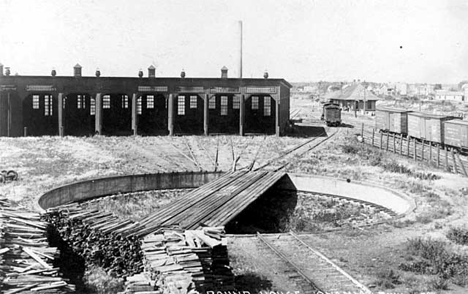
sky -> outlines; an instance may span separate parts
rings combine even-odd
[[[78,63],[83,67],[83,76],[92,76],[98,67],[102,76],[136,76],[141,68],[146,76],[149,65],[155,65],[157,77],[177,77],[184,68],[187,77],[219,77],[221,67],[226,66],[229,70],[229,77],[239,77],[240,37],[239,20],[243,25],[243,78],[260,78],[267,69],[271,78],[283,78],[290,82],[322,81],[351,81],[357,79],[376,82],[441,83],[457,83],[468,78],[468,0],[391,0],[205,0],[40,0],[0,0],[0,63],[11,68],[12,74],[29,75],[49,75],[53,67],[59,76],[73,75],[73,66]]]

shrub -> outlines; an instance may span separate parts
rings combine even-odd
[[[400,277],[394,270],[390,269],[391,270],[384,270],[377,273],[377,277],[378,279],[376,282],[377,285],[384,288],[388,289],[392,289],[396,287],[394,285],[401,284]]]
[[[433,287],[441,287],[436,289],[442,289],[447,282],[446,280],[451,279],[460,284],[464,284],[468,279],[468,257],[467,255],[455,253],[448,250],[445,242],[431,239],[413,238],[408,241],[407,248],[408,253],[417,257],[416,261],[407,262],[399,265],[399,269],[406,271],[409,271],[421,274],[434,274],[438,275],[438,279],[433,281]]]
[[[341,145],[341,148],[344,153],[349,154],[357,154],[359,152],[359,148],[357,146],[353,145],[346,144],[348,145]]]
[[[430,280],[429,284],[432,289],[437,290],[448,290],[448,280],[442,277],[439,276],[435,278],[431,280]]]
[[[468,245],[468,228],[466,227],[451,227],[446,235],[446,236],[448,239],[458,244],[463,245]]]

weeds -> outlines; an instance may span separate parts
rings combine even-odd
[[[379,286],[387,289],[391,289],[395,288],[395,285],[401,284],[400,277],[396,272],[391,269],[389,270],[384,270],[377,273],[377,277],[378,279],[375,283]]]
[[[446,236],[448,239],[458,244],[463,245],[468,245],[468,229],[465,225],[465,227],[454,227],[450,228]]]
[[[448,248],[447,243],[429,238],[428,239],[418,238],[409,239],[406,250],[411,256],[411,261],[399,264],[399,269],[420,274],[426,274],[437,275],[437,278],[429,282],[434,289],[446,289],[449,279],[460,285],[464,285],[468,279],[468,256],[466,255],[453,252]]]

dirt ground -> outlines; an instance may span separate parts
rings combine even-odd
[[[416,275],[398,270],[398,264],[405,260],[405,244],[409,238],[429,236],[447,241],[446,232],[451,227],[467,223],[468,196],[462,190],[468,187],[468,179],[459,175],[450,174],[427,165],[392,154],[378,154],[359,146],[356,154],[345,153],[342,146],[348,144],[361,123],[373,125],[373,117],[362,117],[354,118],[354,114],[343,114],[343,121],[349,126],[327,144],[325,148],[292,158],[286,171],[322,175],[371,182],[395,189],[415,199],[418,206],[414,213],[393,224],[362,230],[311,235],[307,239],[312,246],[316,247],[358,279],[369,286],[375,285],[378,271],[393,269],[398,272],[402,283],[385,291],[408,293],[413,290],[423,290],[431,277]],[[235,158],[240,157],[236,167],[248,166],[255,160],[256,167],[284,151],[306,141],[308,137],[290,136],[278,138],[274,136],[241,136],[135,137],[82,137],[0,138],[0,169],[18,171],[20,180],[0,184],[0,197],[7,197],[20,206],[35,209],[38,197],[50,189],[76,181],[105,176],[178,171],[221,170],[226,171],[231,169]],[[235,272],[240,275],[249,274],[251,278],[258,278],[253,272],[259,271],[259,281],[272,289],[285,281],[278,278],[281,274],[257,270],[261,266],[250,264],[248,260],[236,255],[236,250],[231,250]],[[292,99],[291,108],[301,110],[296,118],[321,126],[319,105],[305,99]],[[436,180],[420,179],[410,175],[392,172],[372,163],[374,157],[385,162],[396,162],[415,172],[438,175]],[[451,284],[444,293],[466,293],[467,290]],[[430,192],[441,196],[439,201],[429,201],[427,196]],[[249,248],[251,254],[256,254],[255,248]],[[462,245],[458,250],[467,251]],[[363,157],[363,152],[371,155]],[[237,244],[235,239],[230,244]]]

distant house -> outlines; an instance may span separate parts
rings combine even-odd
[[[435,100],[452,101],[460,102],[464,102],[468,100],[465,94],[467,91],[466,89],[463,91],[454,91],[440,90],[436,90],[435,93]]]
[[[408,92],[408,84],[404,83],[397,83],[396,86],[396,90],[397,94],[401,95],[402,96],[406,96]]]
[[[328,101],[338,104],[342,107],[343,111],[352,111],[356,110],[362,113],[371,114],[375,114],[376,105],[376,101],[381,100],[371,92],[366,89],[362,84],[353,84],[341,90],[328,93],[323,97]]]

